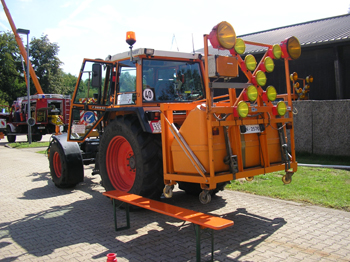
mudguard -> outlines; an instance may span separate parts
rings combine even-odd
[[[50,145],[55,142],[61,147],[63,154],[63,161],[65,164],[66,170],[67,172],[65,178],[66,179],[65,183],[70,184],[76,184],[84,181],[84,175],[83,160],[80,148],[78,142],[67,142],[67,133],[64,134],[52,136],[52,140]]]

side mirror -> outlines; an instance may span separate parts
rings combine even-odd
[[[100,64],[96,63],[92,65],[92,79],[91,83],[92,87],[99,88],[101,87],[102,73],[102,66]]]

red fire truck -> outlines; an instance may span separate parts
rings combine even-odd
[[[70,96],[68,96],[57,94],[38,94],[30,96],[30,110],[29,119],[27,110],[28,106],[28,101],[27,97],[20,97],[15,101],[14,101],[9,114],[2,116],[2,119],[6,120],[7,126],[5,132],[8,142],[15,142],[16,138],[16,135],[26,135],[28,131],[28,123],[31,127],[32,135],[32,141],[41,141],[42,135],[55,133],[56,129],[56,126],[62,126],[63,130],[65,125],[68,125],[70,106]]]

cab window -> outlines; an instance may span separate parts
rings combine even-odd
[[[156,101],[192,101],[202,99],[204,95],[203,85],[199,63],[190,62],[157,60],[143,60],[143,101],[147,102]]]

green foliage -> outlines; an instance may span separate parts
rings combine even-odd
[[[29,53],[31,58],[32,65],[37,76],[42,89],[44,93],[55,93],[60,89],[61,79],[62,70],[59,68],[62,63],[57,56],[58,54],[59,48],[57,43],[51,43],[46,35],[42,35],[40,39],[34,37],[30,43],[30,49]]]
[[[290,184],[284,185],[282,181],[283,172],[276,172],[264,175],[255,176],[253,181],[249,182],[244,179],[236,180],[227,186],[229,189],[247,192],[260,195],[295,201],[302,202],[350,211],[350,171],[335,169],[302,167],[298,167],[298,171],[292,176],[292,181]]]
[[[22,72],[21,57],[20,59],[19,50],[14,35],[9,32],[0,34],[0,99],[6,102],[11,105],[13,100],[15,100],[18,96],[22,96],[26,94],[26,86]]]
[[[56,89],[56,93],[66,95],[70,95],[72,96],[76,85],[77,79],[77,77],[69,73],[67,74],[60,70],[61,77],[60,78],[60,84],[59,88]]]
[[[30,41],[29,50],[30,59],[34,70],[37,76],[42,89],[44,93],[48,93],[72,95],[76,84],[77,78],[73,75],[64,73],[60,67],[62,63],[58,57],[59,47],[57,43],[51,43],[46,35],[44,35],[39,38],[34,38]],[[0,101],[6,101],[7,104],[11,105],[14,100],[21,96],[26,96],[27,92],[20,52],[14,36],[11,32],[0,32]],[[35,94],[37,92],[32,81],[31,82],[31,94]],[[28,68],[24,64],[25,69]]]
[[[136,76],[131,75],[129,72],[125,72],[120,75],[120,92],[130,92],[135,91],[136,83]]]

